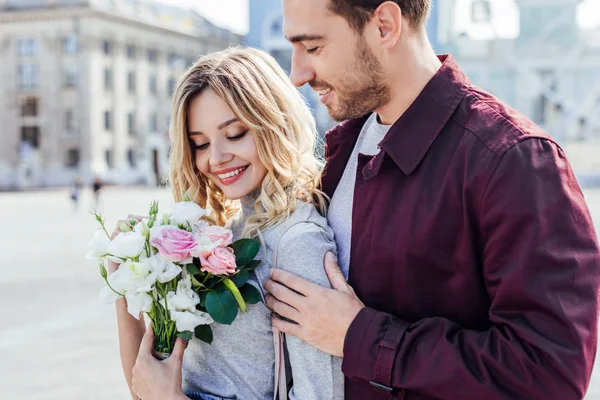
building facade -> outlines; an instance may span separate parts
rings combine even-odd
[[[67,185],[78,176],[88,182],[96,175],[110,184],[159,183],[168,168],[168,128],[172,93],[179,77],[201,54],[222,49],[241,41],[241,37],[211,24],[196,13],[147,1],[131,0],[0,0],[0,135],[0,189],[19,189]]]
[[[249,0],[249,31],[245,38],[245,42],[250,46],[260,48],[270,53],[289,74],[291,68],[291,62],[292,46],[284,37],[283,31],[282,0]],[[304,85],[300,90],[306,99],[315,117],[320,136],[336,124],[330,118],[326,107],[319,101],[318,96],[308,85]],[[435,0],[427,27],[429,36],[433,46],[437,47],[438,8],[436,4],[441,0]]]
[[[515,2],[519,10],[519,35],[515,38],[502,38],[495,35],[485,40],[472,38],[460,33],[453,23],[455,19],[452,4],[456,0],[447,0],[447,12],[440,21],[441,51],[452,53],[473,83],[489,91],[533,120],[561,144],[582,183],[600,184],[600,29],[582,30],[577,21],[577,10],[582,4],[583,0],[519,0]],[[487,24],[494,30],[493,2],[488,0],[472,0],[472,22]]]

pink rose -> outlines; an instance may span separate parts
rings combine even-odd
[[[201,230],[200,234],[208,236],[212,242],[221,246],[227,246],[231,244],[233,236],[231,230],[218,226],[208,226]]]
[[[232,249],[228,247],[216,247],[207,258],[201,257],[202,272],[209,272],[215,275],[228,275],[236,272],[236,267],[235,256]]]
[[[190,257],[190,252],[196,248],[197,243],[192,234],[186,231],[176,228],[171,227],[167,228],[159,229],[158,235],[152,238],[151,244],[158,249],[159,254],[164,258],[172,262],[179,262]]]

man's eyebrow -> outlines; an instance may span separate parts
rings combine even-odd
[[[292,43],[295,43],[305,41],[320,40],[324,39],[324,35],[308,34],[299,34],[301,35],[286,36],[287,40]]]

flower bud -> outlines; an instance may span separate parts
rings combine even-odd
[[[106,269],[103,263],[100,263],[100,272],[102,277],[106,279],[108,274],[107,273]]]
[[[132,231],[130,227],[127,225],[121,222],[118,222],[118,225],[121,232],[130,232]]]

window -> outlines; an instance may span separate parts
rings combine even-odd
[[[128,45],[126,46],[126,50],[127,58],[131,60],[132,60],[136,58],[136,49],[134,45]]]
[[[174,78],[170,78],[168,82],[168,86],[167,90],[169,95],[171,95],[174,93],[176,82]]]
[[[104,86],[105,90],[112,90],[113,86],[113,76],[112,69],[109,68],[105,68],[104,73]]]
[[[66,54],[77,54],[79,49],[77,35],[74,33],[63,39],[63,52]]]
[[[136,89],[136,76],[134,71],[130,71],[128,74],[127,80],[128,84],[128,89],[129,93],[135,93]]]
[[[153,64],[157,62],[157,58],[158,58],[157,54],[157,50],[153,49],[149,49],[147,52],[147,56],[148,62],[153,63]]]
[[[131,135],[135,135],[136,131],[136,121],[135,114],[133,113],[128,113],[128,133]]]
[[[18,56],[36,56],[39,50],[38,41],[36,38],[22,38],[24,39],[19,39],[18,44]]]
[[[152,113],[150,116],[149,121],[149,131],[154,133],[158,131],[158,117],[156,113]]]
[[[104,114],[104,126],[106,131],[111,131],[112,129],[112,113],[109,111],[105,111]]]
[[[105,150],[105,161],[108,168],[112,168],[113,166],[113,162],[112,151],[110,150]]]
[[[69,109],[65,111],[65,130],[70,133],[74,132],[75,126],[75,124],[73,110]]]
[[[77,87],[78,76],[78,72],[76,67],[74,66],[68,66],[64,67],[64,87],[69,88],[73,88]]]
[[[281,16],[277,18],[271,23],[270,30],[271,37],[272,36],[282,36],[283,34],[282,26],[283,22],[283,17]]]
[[[65,158],[65,163],[66,167],[73,168],[78,167],[80,162],[80,152],[79,148],[71,148],[66,151]]]
[[[168,56],[168,62],[169,66],[175,68],[179,66],[183,66],[184,61],[182,57],[175,53],[170,53]]]
[[[135,154],[135,150],[130,148],[127,153],[127,157],[128,163],[130,167],[135,168],[136,166]]]
[[[155,73],[151,73],[149,77],[149,92],[152,94],[157,94],[157,78]]]
[[[38,126],[22,126],[21,129],[21,142],[26,142],[30,145],[36,150],[39,146],[39,140],[40,132]]]
[[[113,51],[113,47],[112,42],[111,42],[108,40],[103,40],[103,44],[102,42],[103,47],[103,51],[105,55],[111,55]]]
[[[39,67],[37,64],[29,63],[23,63],[19,65],[18,75],[19,83],[20,88],[37,88],[39,81]]]
[[[38,99],[34,97],[28,97],[21,99],[21,116],[26,117],[34,117],[38,115]]]

